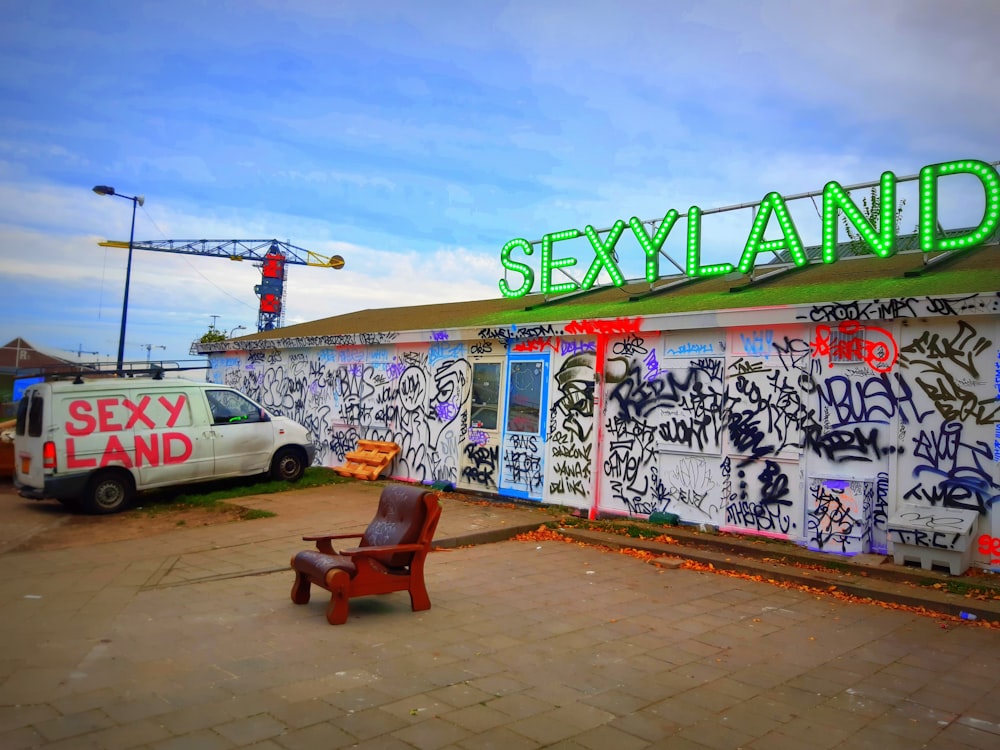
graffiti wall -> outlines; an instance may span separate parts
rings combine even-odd
[[[976,511],[983,520],[978,526],[981,534],[991,530],[988,518],[1000,496],[1000,485],[994,448],[996,427],[1000,413],[995,377],[997,362],[996,324],[989,319],[955,319],[921,321],[916,325],[902,325],[899,375],[909,384],[914,405],[900,429],[902,453],[899,459],[899,497],[908,504]]]
[[[319,465],[337,466],[361,438],[396,441],[402,448],[389,473],[398,479],[433,482],[613,515],[676,514],[682,522],[786,539],[831,554],[892,551],[887,525],[901,504],[975,512],[975,564],[1000,569],[1000,519],[994,507],[1000,497],[1000,330],[997,295],[971,295],[958,299],[931,298],[824,304],[790,309],[781,324],[710,326],[671,330],[640,318],[486,328],[460,342],[437,330],[423,343],[402,344],[390,335],[318,345],[213,354],[210,378],[245,392],[271,410],[299,421],[313,433]]]
[[[570,507],[590,508],[594,496],[595,428],[594,414],[597,365],[596,342],[592,340],[565,339],[560,341],[558,351],[551,354],[550,363],[553,374],[548,405],[548,424],[545,460],[546,474],[546,501]]]
[[[470,393],[470,369],[463,346],[441,341],[425,347],[361,346],[349,345],[328,349],[251,352],[212,360],[211,379],[236,387],[273,412],[294,419],[309,428],[317,449],[316,464],[330,466],[344,463],[346,453],[356,447],[358,439],[391,440],[402,448],[389,473],[415,481],[459,483],[458,460],[468,436],[467,422]]]
[[[482,430],[471,427],[468,432],[468,438],[462,447],[460,485],[488,492],[497,492],[499,479],[500,446],[489,434]]]
[[[805,429],[814,413],[809,404],[811,361],[803,327],[787,326],[729,330],[728,356],[725,365],[725,456],[722,463],[725,517],[723,529],[800,540],[804,529],[804,498],[800,460]]]
[[[602,508],[615,512],[644,515],[656,512],[674,513],[686,521],[715,524],[721,521],[722,472],[720,463],[724,413],[723,377],[725,345],[724,335],[712,331],[683,336],[633,333],[610,340],[605,371],[605,406],[602,418],[604,441],[603,461]]]
[[[827,478],[810,477],[806,502],[807,512],[806,537],[809,548],[818,551],[830,551],[844,553],[858,553],[870,551],[872,545],[871,534],[872,505],[875,497],[875,482]]]

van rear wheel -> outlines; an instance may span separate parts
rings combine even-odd
[[[90,481],[82,498],[82,506],[88,512],[94,514],[109,514],[119,512],[126,509],[130,505],[135,494],[135,487],[131,475],[123,471],[108,470],[96,473]]]
[[[286,447],[279,450],[275,455],[272,461],[270,471],[271,479],[278,481],[296,482],[301,478],[305,470],[304,456],[301,451],[294,448]]]

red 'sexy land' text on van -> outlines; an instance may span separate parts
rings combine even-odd
[[[104,398],[96,400],[97,415],[93,415],[93,402],[86,400],[74,400],[69,405],[68,410],[72,420],[65,422],[67,433],[74,436],[86,436],[96,431],[111,432],[131,429],[141,420],[146,427],[153,429],[158,426],[173,427],[182,412],[187,397],[181,393],[173,403],[165,396],[158,397],[158,402],[168,411],[168,418],[165,424],[159,426],[145,413],[151,400],[149,396],[142,397],[137,405],[127,398]],[[127,421],[124,425],[110,420],[116,418],[115,409],[119,404],[128,412]]]

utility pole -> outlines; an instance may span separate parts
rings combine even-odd
[[[100,195],[108,195],[121,197],[133,202],[133,207],[130,238],[128,245],[128,257],[126,269],[122,312],[117,361],[117,370],[121,373],[123,366],[124,350],[125,346],[127,314],[133,251],[136,208],[144,205],[144,196],[128,196],[117,192],[112,186],[98,185],[93,188],[94,192]]]

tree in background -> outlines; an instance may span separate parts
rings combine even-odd
[[[210,326],[207,332],[198,339],[199,343],[212,343],[226,340],[226,335],[213,326]]]
[[[881,229],[879,225],[881,214],[881,199],[880,192],[877,186],[871,186],[870,195],[862,198],[861,212],[877,232]],[[846,233],[850,241],[848,248],[851,255],[869,255],[873,254],[868,244],[864,241],[845,215],[841,213],[841,218]],[[895,230],[898,238],[904,207],[906,203],[906,199],[899,199],[894,216]]]

